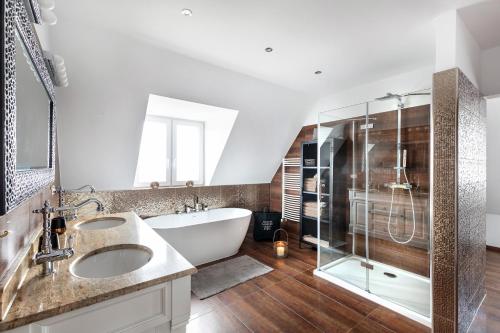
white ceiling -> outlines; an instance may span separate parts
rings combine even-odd
[[[482,49],[488,49],[500,46],[500,0],[490,0],[471,6],[466,7],[459,10],[460,15],[470,31]]]
[[[432,64],[434,59],[434,44],[433,19],[442,12],[467,5],[477,0],[319,0],[181,0],[78,0],[57,1],[56,12],[60,21],[83,21],[96,27],[108,28],[193,58],[315,96],[320,96],[333,91],[347,88]],[[185,17],[180,13],[183,8],[190,8],[193,12],[193,17]],[[274,52],[266,53],[263,48],[274,47]],[[322,75],[313,75],[316,70],[324,71]],[[68,38],[83,38],[83,36],[68,36]]]

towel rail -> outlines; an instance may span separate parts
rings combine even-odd
[[[300,192],[301,188],[301,175],[297,172],[296,168],[301,166],[301,158],[284,158],[282,162],[282,218],[300,223],[301,197],[302,196],[298,195],[289,194],[288,191],[293,191]]]

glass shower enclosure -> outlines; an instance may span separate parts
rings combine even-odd
[[[422,323],[430,326],[431,302],[430,264],[431,228],[430,208],[431,180],[431,101],[430,90],[403,94],[389,94],[373,101],[320,113],[318,125],[318,145],[317,188],[319,194],[317,203],[318,229],[318,263],[315,274]]]

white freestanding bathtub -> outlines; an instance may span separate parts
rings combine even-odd
[[[252,213],[250,210],[237,208],[220,208],[201,212],[197,212],[185,214],[178,214],[162,215],[144,220],[150,226],[163,238],[195,266],[231,256],[237,253],[244,239],[247,232]]]

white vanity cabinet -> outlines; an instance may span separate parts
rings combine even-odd
[[[186,276],[171,281],[101,302],[20,327],[6,332],[13,333],[98,333],[102,332],[145,333],[177,333],[184,332],[190,316],[191,286],[191,276]]]

